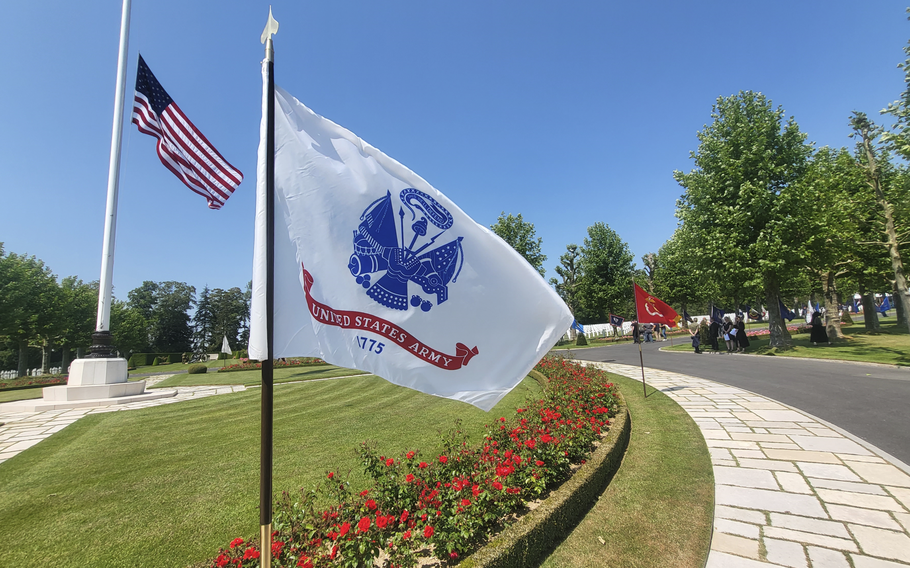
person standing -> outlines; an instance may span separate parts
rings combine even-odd
[[[811,323],[810,339],[813,343],[813,345],[818,345],[819,342],[830,344],[825,328],[821,318],[821,314],[817,311],[812,314]]]
[[[742,317],[737,317],[734,326],[737,331],[736,336],[736,342],[739,348],[738,351],[743,353],[750,344],[749,340],[746,334],[746,330],[744,321]]]
[[[633,342],[637,344],[641,342],[641,333],[638,321],[634,319],[631,323],[632,333]]]
[[[712,319],[708,330],[709,338],[711,344],[712,350],[716,352],[719,351],[718,339],[720,334],[720,324]]]
[[[698,329],[693,330],[689,330],[691,337],[692,346],[696,354],[701,354],[700,347],[700,338],[699,334]]]
[[[727,352],[731,354],[734,350],[734,342],[735,332],[732,331],[735,329],[733,324],[728,315],[724,318],[723,329],[723,338],[726,344]]]

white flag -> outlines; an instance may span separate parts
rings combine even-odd
[[[534,268],[490,230],[474,222],[451,201],[416,174],[345,129],[311,111],[285,91],[276,86],[275,131],[275,272],[274,357],[317,356],[332,364],[369,371],[393,383],[438,396],[460,400],[488,410],[520,382],[574,321],[570,311]],[[256,360],[266,358],[265,281],[265,105],[261,135],[249,355]]]
[[[221,350],[222,353],[231,354],[232,354],[232,352],[227,338],[224,334]]]

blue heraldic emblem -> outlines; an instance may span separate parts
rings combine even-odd
[[[397,310],[407,310],[409,305],[427,312],[433,307],[432,301],[416,294],[409,296],[409,283],[413,282],[427,295],[435,294],[437,306],[448,300],[448,283],[455,283],[463,264],[462,236],[458,236],[449,242],[434,247],[437,240],[453,226],[453,218],[450,212],[432,197],[414,188],[406,188],[399,193],[401,204],[396,215],[390,192],[368,206],[361,216],[361,222],[353,235],[353,251],[348,266],[357,283],[366,289],[366,294],[382,305]],[[410,214],[408,234],[405,229],[405,207]],[[383,275],[375,281],[372,275],[384,271]]]

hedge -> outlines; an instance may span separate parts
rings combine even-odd
[[[179,352],[175,353],[136,353],[132,354],[129,360],[129,366],[133,367],[146,366],[152,365],[155,358],[167,358],[167,363],[181,363],[183,354],[184,353]]]

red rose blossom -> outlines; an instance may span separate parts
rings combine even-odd
[[[443,464],[447,463],[448,459],[447,456],[443,455],[439,457],[439,462]]]
[[[371,511],[375,510],[377,508],[377,504],[376,503],[373,499],[370,499],[365,502],[366,507]]]
[[[243,539],[238,537],[233,540],[230,544],[230,548],[232,549],[244,543]]]
[[[358,531],[362,533],[367,531],[371,525],[370,517],[363,517],[358,524]]]
[[[434,532],[434,528],[432,526],[428,525],[427,525],[424,530],[424,537],[428,539],[433,536]]]
[[[334,476],[334,472],[329,472],[327,476],[329,478],[327,479],[332,479]]]
[[[341,525],[339,533],[339,536],[343,537],[344,536],[349,532],[350,528],[350,523],[346,522]]]

